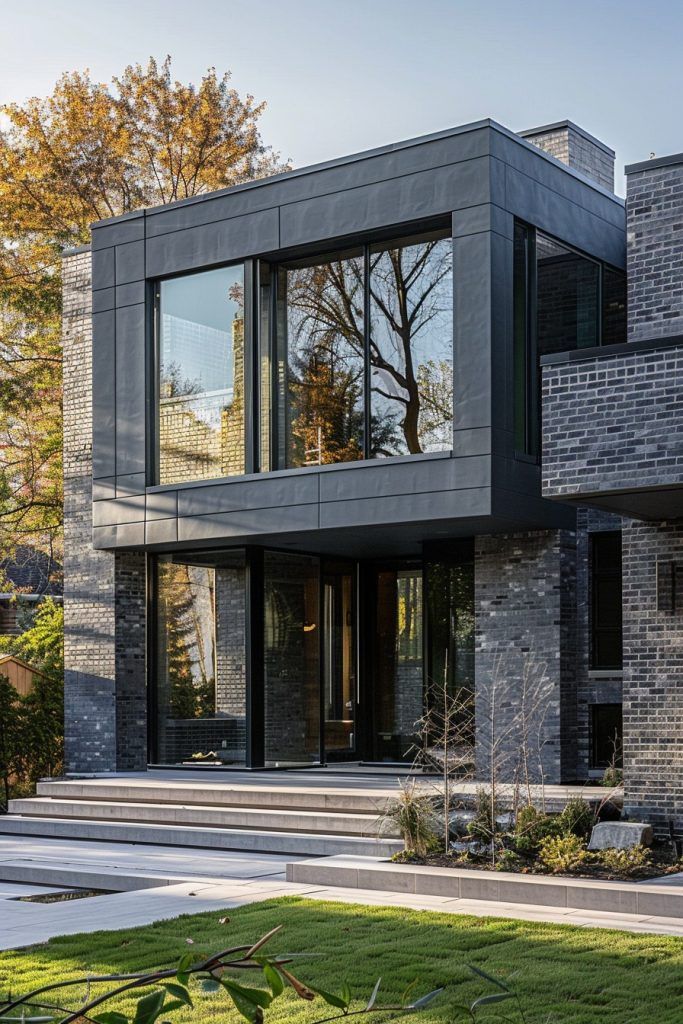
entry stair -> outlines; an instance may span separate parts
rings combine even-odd
[[[381,823],[382,811],[397,792],[396,781],[388,779],[380,789],[360,780],[335,787],[333,778],[309,785],[299,776],[295,782],[281,776],[214,782],[199,776],[191,781],[174,781],[169,772],[166,778],[141,776],[39,781],[36,797],[11,800],[8,815],[0,815],[0,834],[108,841],[313,856],[348,854],[386,857],[403,848],[396,831]]]

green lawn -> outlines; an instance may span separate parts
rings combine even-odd
[[[366,998],[380,975],[384,1000],[397,999],[409,983],[418,978],[415,994],[445,985],[446,993],[419,1017],[434,1024],[447,1024],[462,1019],[453,1012],[455,1003],[469,1002],[490,989],[466,969],[471,963],[507,981],[520,994],[530,1022],[537,1024],[641,1024],[679,1024],[683,1019],[683,939],[403,910],[324,903],[290,897],[226,911],[230,920],[220,925],[218,912],[184,917],[132,930],[63,937],[29,950],[0,954],[0,996],[17,995],[47,981],[93,973],[126,972],[174,965],[187,948],[208,953],[255,939],[279,923],[284,931],[274,939],[269,951],[318,954],[297,963],[297,974],[315,986],[337,991],[345,979],[359,1000]],[[224,1024],[239,1021],[224,995],[196,994],[195,1011],[175,1012],[173,1024]],[[306,1024],[332,1012],[322,1002],[304,1003],[288,991],[266,1013],[266,1021]],[[495,1009],[514,1015],[511,1004],[490,1007],[490,1021]]]

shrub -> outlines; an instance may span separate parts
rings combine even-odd
[[[417,788],[416,783],[412,780],[401,785],[400,797],[390,802],[382,816],[380,823],[381,830],[388,825],[396,826],[404,842],[406,851],[420,857],[424,857],[438,846],[437,826],[438,822],[435,808],[431,798]]]
[[[518,871],[524,866],[524,862],[520,856],[513,850],[509,849],[503,849],[498,855],[496,863],[497,869],[501,871]]]
[[[491,793],[482,787],[477,790],[475,808],[475,816],[467,827],[468,833],[481,842],[489,844],[494,840],[498,827],[496,819],[499,809],[491,797]]]
[[[603,786],[607,788],[616,788],[622,785],[623,781],[623,773],[621,769],[612,765],[606,768],[600,783]]]
[[[575,871],[588,861],[589,855],[586,850],[583,841],[577,836],[570,834],[569,835],[549,836],[541,842],[539,850],[539,860],[546,869],[555,874]]]
[[[611,873],[622,876],[636,875],[650,863],[651,857],[650,851],[641,845],[626,849],[608,848],[600,851],[597,855],[601,864]]]
[[[523,807],[518,811],[515,824],[514,843],[515,851],[523,857],[534,857],[537,853],[541,843],[546,837],[559,835],[560,831],[557,816],[550,816],[539,811],[531,805]]]
[[[595,812],[587,802],[579,798],[574,798],[568,801],[558,819],[558,823],[564,835],[575,835],[583,839],[587,839],[596,820]]]

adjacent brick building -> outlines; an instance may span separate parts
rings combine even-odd
[[[64,289],[66,524],[66,737],[69,771],[113,771],[155,764],[265,767],[338,761],[395,762],[405,757],[432,694],[444,684],[472,708],[472,759],[485,777],[494,753],[501,773],[556,782],[588,779],[624,762],[627,808],[683,826],[677,767],[683,735],[678,707],[683,576],[681,402],[683,346],[675,336],[683,310],[678,179],[683,157],[628,168],[627,204],[613,194],[614,152],[568,120],[517,135],[489,120],[95,225],[91,250],[65,254]]]

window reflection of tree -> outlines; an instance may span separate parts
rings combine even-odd
[[[288,373],[290,420],[290,462],[297,464],[308,462],[330,463],[357,460],[363,455],[363,309],[363,258],[350,258],[321,263],[317,265],[289,270],[287,280],[289,353],[288,358]]]
[[[373,455],[386,455],[404,453],[413,454],[450,446],[453,393],[452,362],[452,259],[451,240],[442,238],[404,245],[372,253],[370,269],[371,322],[370,356],[372,375],[373,429],[377,418],[379,431],[373,430]],[[387,420],[391,420],[398,436],[385,438]]]
[[[452,355],[452,255],[450,238],[433,238],[371,252],[369,289],[371,306],[370,365],[372,394],[370,455],[381,456],[451,448],[453,388]],[[363,456],[363,406],[365,333],[364,302],[365,296],[364,261],[361,254],[287,270],[289,446],[289,463],[351,461]]]

